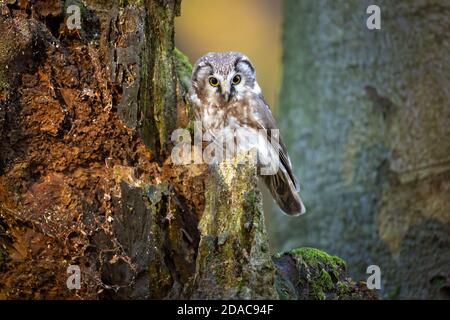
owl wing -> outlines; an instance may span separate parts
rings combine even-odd
[[[283,211],[290,215],[298,215],[305,213],[305,208],[298,194],[299,190],[299,184],[293,172],[291,162],[286,148],[280,133],[277,140],[272,138],[271,129],[277,129],[276,123],[268,105],[261,94],[253,101],[251,116],[251,124],[257,127],[257,129],[262,129],[266,130],[269,147],[278,149],[280,163],[280,167],[276,174],[263,176],[265,182],[272,194],[274,198]]]
[[[257,128],[267,130],[268,139],[270,143],[273,143],[274,147],[277,147],[277,140],[272,140],[271,129],[278,129],[275,120],[267,103],[262,95],[259,95],[254,107],[256,112],[252,113],[254,116],[253,121],[257,124]],[[283,141],[281,134],[279,134],[278,139],[278,143],[279,155],[281,163],[286,170],[297,192],[299,191],[299,184],[292,170],[292,166],[290,158],[287,152],[287,149]]]

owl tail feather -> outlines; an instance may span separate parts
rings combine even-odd
[[[262,176],[265,183],[278,205],[287,215],[294,216],[298,216],[304,214],[306,211],[305,207],[299,195],[295,186],[285,170],[278,170],[277,174],[273,175],[268,175]]]

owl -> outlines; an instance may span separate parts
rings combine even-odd
[[[193,104],[196,120],[201,122],[204,134],[204,139],[235,152],[247,152],[251,150],[256,150],[258,165],[258,173],[267,186],[278,205],[286,214],[294,216],[305,213],[305,208],[299,195],[299,185],[292,169],[292,165],[285,146],[282,140],[270,109],[263,97],[261,89],[256,80],[255,68],[248,57],[238,52],[224,52],[222,53],[208,53],[200,58],[193,67],[190,99]]]

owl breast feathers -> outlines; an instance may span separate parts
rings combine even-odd
[[[205,139],[224,150],[223,154],[228,155],[244,152],[256,151],[260,175],[269,189],[273,197],[282,210],[289,215],[297,215],[305,213],[305,208],[298,194],[299,185],[292,169],[292,165],[286,149],[275,123],[274,117],[264,99],[259,85],[256,80],[255,70],[249,59],[243,54],[236,52],[226,52],[222,53],[209,53],[201,57],[194,65],[192,76],[192,90],[190,97],[195,109],[196,120],[202,123]]]

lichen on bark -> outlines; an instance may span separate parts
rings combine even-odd
[[[213,166],[206,184],[205,197],[205,210],[199,222],[200,237],[194,281],[193,298],[243,299],[271,299],[277,297],[274,285],[274,268],[269,250],[260,193],[257,187],[256,165],[251,163],[251,159],[240,154],[237,157]]]
[[[144,115],[142,130],[144,142],[153,150],[155,150],[162,156],[167,155],[167,150],[170,144],[170,137],[175,127],[177,97],[176,92],[176,74],[173,55],[174,45],[173,34],[174,36],[174,17],[180,13],[180,1],[176,0],[152,1],[150,0],[145,2],[148,13],[148,18],[145,22],[145,38],[143,52],[143,72],[146,76],[142,79],[141,86],[141,102],[143,117]]]

